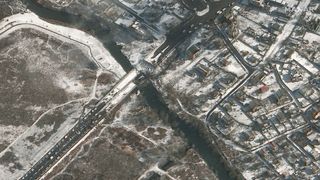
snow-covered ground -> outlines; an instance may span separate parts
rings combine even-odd
[[[250,47],[245,44],[244,43],[240,41],[236,41],[236,43],[235,41],[233,45],[238,49],[238,51],[242,52],[240,51],[246,51],[250,53],[251,54],[259,55],[258,54],[258,53]]]
[[[49,23],[41,19],[33,13],[26,13],[22,14],[17,14],[6,18],[0,21],[0,34],[2,34],[0,38],[18,29],[27,28],[32,28],[41,31],[54,37],[62,40],[76,45],[83,50],[88,53],[93,60],[100,68],[114,72],[120,76],[124,75],[126,73],[122,68],[105,48],[101,42],[92,36],[82,31],[76,29],[54,24]]]
[[[162,38],[161,40],[157,40],[152,43],[149,43],[141,41],[135,41],[129,44],[123,44],[123,47],[122,52],[127,56],[131,63],[131,64],[136,65],[141,61],[143,60],[148,62],[152,62],[152,59],[153,53],[161,44],[163,40]]]
[[[9,143],[14,141],[20,134],[24,132],[27,127],[25,126],[8,126],[0,125],[0,142],[1,144],[5,144],[9,142]]]
[[[316,42],[318,42],[319,44],[320,40],[320,35],[309,32],[306,32],[304,36],[304,39],[309,41],[309,43]]]
[[[246,87],[245,91],[252,96],[262,100],[265,99],[271,95],[275,92],[281,89],[280,88],[280,87],[276,80],[275,75],[272,73],[270,73],[262,79],[261,84],[257,84],[256,86],[250,87]],[[260,94],[256,94],[255,92],[262,86],[267,86],[268,88],[268,90],[267,91]]]
[[[251,48],[257,46],[259,46],[260,43],[252,37],[247,35],[243,35],[241,38],[241,40],[242,42],[247,44],[250,45]]]
[[[198,11],[196,12],[197,16],[203,16],[207,14],[210,10],[210,8],[208,4],[207,7],[201,11]]]
[[[306,59],[301,56],[296,52],[294,52],[291,57],[292,59],[296,60],[299,64],[303,66],[309,71],[313,74],[315,75],[319,73],[319,69],[311,63]]]
[[[0,179],[10,180],[19,178],[21,176],[27,171],[49,150],[74,126],[82,110],[81,106],[90,98],[84,98],[73,100],[54,107],[42,114],[37,121],[10,144],[5,150],[0,153],[0,158],[3,158],[9,154],[14,158],[7,161],[13,161],[8,164],[3,160],[0,164]],[[90,35],[79,30],[54,24],[51,24],[39,18],[34,13],[27,13],[23,14],[17,14],[4,19],[0,23],[0,39],[17,30],[24,29],[34,29],[49,35],[65,42],[76,45],[79,48],[91,58],[91,60],[97,64],[99,72],[104,71],[112,72],[114,74],[119,77],[123,76],[125,72],[122,68],[105,48],[101,42]],[[56,82],[59,86],[65,86],[66,91],[77,91],[80,87],[68,86],[76,84],[68,79],[61,78],[60,81]],[[63,116],[58,118],[57,120],[51,117],[63,112]],[[22,168],[14,168],[18,164]],[[96,90],[94,87],[92,95]],[[128,89],[133,88],[130,85]],[[63,122],[54,122],[59,120]],[[126,90],[124,93],[128,93]]]
[[[247,125],[248,126],[252,124],[252,120],[248,118],[248,116],[244,114],[240,106],[238,105],[234,105],[233,107],[232,105],[232,110],[228,112],[230,116],[234,118],[235,120],[236,121],[240,123],[241,124]]]
[[[60,7],[66,7],[70,5],[74,0],[49,0],[50,2]]]
[[[236,60],[233,56],[229,56],[227,60],[229,60],[227,61],[231,63],[226,66],[221,68],[231,73],[233,73],[237,75],[237,77],[241,77],[245,75],[246,75],[246,71],[243,68]]]
[[[305,0],[300,2],[298,6],[294,12],[293,19],[289,20],[287,24],[284,27],[281,34],[277,37],[276,41],[269,49],[265,55],[264,60],[266,60],[270,59],[276,54],[283,44],[284,41],[289,38],[289,37],[293,31],[297,23],[303,12],[304,11],[306,10],[311,1],[312,0]]]
[[[76,123],[75,119],[80,116],[81,108],[80,109],[81,99],[77,102],[72,102],[67,106],[61,106],[55,109],[52,109],[44,115],[39,118],[39,120],[30,127],[21,135],[5,150],[0,153],[0,158],[4,158],[6,155],[11,154],[15,158],[5,161],[1,161],[0,166],[0,179],[7,180],[11,180],[17,179],[29,170],[35,163],[41,159],[43,155],[51,149]],[[66,110],[64,116],[58,117],[59,118],[64,118],[65,115],[67,118],[63,120],[63,123],[57,125],[55,120],[51,119],[58,110]],[[19,164],[22,168],[13,168],[9,165],[8,167],[5,163],[14,164],[12,165]],[[54,127],[57,126],[58,128]]]

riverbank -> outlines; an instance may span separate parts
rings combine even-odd
[[[145,99],[149,106],[158,112],[159,116],[163,119],[168,121],[172,128],[188,140],[188,144],[194,147],[207,164],[211,170],[215,173],[220,180],[229,180],[242,179],[239,177],[236,178],[237,174],[234,170],[230,169],[230,165],[228,161],[223,157],[221,152],[218,150],[214,144],[215,142],[212,136],[204,124],[198,120],[189,120],[181,119],[181,116],[171,110],[165,102],[161,95],[153,85],[150,81],[147,85],[140,86],[139,90],[143,93]]]
[[[30,11],[36,14],[39,18],[56,23],[57,24],[66,25],[69,27],[79,29],[88,33],[96,37],[102,44],[110,53],[114,57],[118,57],[116,59],[126,72],[128,72],[134,68],[130,63],[126,56],[122,54],[121,49],[122,47],[116,43],[113,39],[112,34],[111,35],[109,27],[103,26],[100,24],[97,18],[91,19],[87,19],[82,16],[69,13],[62,10],[55,10],[45,7],[40,4],[35,0],[24,0],[25,4]]]
[[[40,19],[33,13],[25,13],[23,14],[17,14],[6,18],[0,22],[0,27],[4,27],[0,29],[1,37],[5,36],[19,29],[25,29],[29,28],[38,30],[44,33],[56,38],[72,44],[76,44],[80,49],[89,54],[91,59],[96,63],[97,67],[101,68],[108,71],[115,71],[116,74],[121,76],[126,75],[122,68],[108,51],[104,47],[102,43],[94,37],[82,31],[76,29],[63,26],[59,25],[52,24]]]
[[[175,131],[180,132],[180,134],[188,139],[188,143],[194,147],[209,166],[212,170],[218,174],[219,179],[235,179],[230,176],[229,166],[228,168],[223,162],[223,158],[218,151],[217,151],[212,143],[213,142],[211,138],[207,138],[204,132],[205,128],[204,125],[188,123],[184,120],[180,119],[178,115],[170,110],[164,102],[161,96],[155,88],[150,84],[140,88],[140,89],[144,96],[150,107],[157,111],[161,116],[166,118]],[[104,47],[108,49],[111,54],[126,71],[132,70],[132,66],[126,56],[122,54],[121,50],[121,46],[118,46],[114,41],[110,41],[108,33],[103,33],[103,28],[99,26],[98,22],[93,26],[88,26],[93,22],[86,20],[79,16],[77,16],[64,12],[57,11],[42,7],[33,0],[26,0],[30,3],[27,5],[30,10],[36,13],[40,16],[45,19],[49,19],[57,21],[61,21],[75,27],[79,26],[81,23],[80,29],[85,29],[92,33],[103,43]],[[47,10],[50,13],[46,13]]]

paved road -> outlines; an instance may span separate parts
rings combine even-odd
[[[233,55],[240,65],[242,65],[244,69],[246,69],[249,73],[249,74],[253,72],[254,71],[254,67],[251,65],[245,60],[244,59],[237,49],[233,46],[233,43],[229,40],[228,36],[224,30],[223,30],[218,26],[216,26],[229,50],[231,53]]]
[[[86,116],[84,119],[79,120],[79,122],[68,132],[64,138],[63,138],[49,151],[20,179],[23,180],[27,180],[36,179],[38,178],[52,166],[63,154],[64,153],[75,145],[83,136],[89,132],[96,123],[94,122],[100,121],[104,116],[106,112],[107,111],[101,111],[105,104],[106,103],[102,102],[95,109],[90,111],[91,115]]]
[[[95,108],[91,109],[84,117],[80,117],[77,124],[49,151],[23,176],[19,179],[24,180],[36,179],[40,177],[56,162],[69,150],[78,142],[111,111],[127,96],[137,87],[133,82],[139,75],[137,71],[133,70],[124,77],[111,91],[96,104]],[[171,50],[181,43],[195,31],[203,25],[210,22],[213,23],[213,19],[219,9],[220,10],[232,1],[230,0],[226,0],[215,2],[209,0],[207,2],[210,6],[210,12],[204,16],[199,17],[195,15],[190,18],[167,34],[167,40],[155,51],[154,57],[161,53],[162,58],[167,55]],[[148,27],[154,30],[158,30],[144,20],[132,10],[121,3],[117,0],[112,0],[118,5],[125,9]]]
[[[154,58],[158,56],[158,61],[161,61],[165,56],[167,54],[173,49],[182,43],[189,37],[198,29],[205,25],[206,24],[212,25],[214,22],[215,17],[217,16],[217,12],[221,10],[223,8],[229,6],[227,5],[233,2],[232,0],[223,0],[216,2],[212,0],[207,0],[207,5],[209,5],[209,12],[203,16],[199,16],[195,15],[195,14],[185,21],[178,26],[172,29],[166,36],[166,41],[154,52],[153,57]]]
[[[100,99],[99,103],[96,103],[95,108],[91,109],[87,114],[79,119],[77,124],[49,151],[45,155],[25,174],[19,179],[23,180],[30,180],[39,178],[56,162],[69,150],[87,134],[94,127],[102,120],[120,103],[137,87],[133,82],[139,74],[136,70],[133,70],[124,77],[119,82],[107,95]]]
[[[224,101],[236,92],[251,78],[254,73],[249,73],[251,74],[248,74],[246,78],[245,78],[233,89],[217,102],[215,103],[211,109],[207,114],[206,118],[206,122],[209,122],[209,120],[214,110]]]
[[[278,68],[273,68],[273,71],[276,78],[277,83],[279,83],[280,87],[286,91],[289,95],[291,98],[295,103],[298,107],[300,109],[302,109],[301,103],[297,100],[293,93],[290,89],[283,81],[280,74],[279,73],[277,69]]]
[[[21,26],[33,26],[37,28],[39,28],[54,34],[70,40],[74,42],[78,43],[88,48],[89,52],[90,55],[95,62],[95,63],[98,67],[103,68],[103,67],[99,61],[97,60],[93,54],[93,50],[92,50],[91,46],[88,45],[80,41],[67,36],[57,32],[36,24],[30,23],[23,23],[14,21],[10,23],[9,24],[7,24],[11,26],[6,26],[0,29],[0,35],[1,35],[11,30],[16,27]],[[5,29],[4,31],[2,30]],[[113,74],[115,75],[114,72]]]
[[[232,90],[228,93],[216,103],[215,103],[211,109],[208,113],[206,117],[206,122],[210,122],[209,121],[210,117],[215,109],[216,109],[216,107],[233,94],[241,88],[251,77],[254,73],[255,72],[255,68],[245,61],[244,59],[238,51],[233,45],[231,41],[229,39],[227,35],[219,26],[215,25],[219,31],[223,38],[226,45],[231,53],[242,67],[247,70],[248,74],[246,78],[245,78]],[[210,123],[206,123],[208,124]]]
[[[144,19],[132,9],[129,7],[125,5],[118,0],[112,0],[113,4],[114,3],[119,7],[123,9],[129,13],[129,14],[133,16],[140,22],[150,30],[153,31],[158,34],[160,33],[159,29],[151,23],[147,21]]]

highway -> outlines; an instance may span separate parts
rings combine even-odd
[[[201,5],[198,1],[192,0],[183,0],[179,2],[181,2],[191,10],[193,9],[189,7],[193,7],[197,6],[196,9],[201,9],[208,5],[209,7],[209,12],[203,16],[198,16],[194,14],[179,25],[170,30],[170,32],[166,34],[166,39],[164,43],[154,52],[152,58],[157,58],[159,64],[166,56],[168,54],[175,48],[179,45],[184,42],[184,40],[191,36],[195,31],[201,27],[206,24],[213,24],[213,20],[217,15],[220,10],[225,7],[229,4],[233,2],[232,0],[225,0],[217,1],[211,0],[201,1]],[[153,25],[145,20],[129,7],[125,5],[117,0],[112,0],[116,5],[125,10],[143,24],[149,29],[159,34],[158,28]]]
[[[192,17],[184,22],[178,26],[174,28],[166,35],[166,39],[164,43],[154,52],[153,57],[154,58],[161,54],[159,58],[158,59],[159,61],[162,60],[165,55],[169,53],[172,49],[176,47],[180,44],[188,37],[198,28],[199,28],[199,24],[193,25],[191,24],[195,24],[197,22],[197,18],[196,16],[192,16]]]
[[[89,111],[86,115],[80,118],[75,126],[53,147],[25,174],[19,179],[24,180],[38,179],[56,162],[70,149],[79,141],[95,126],[102,120],[128,96],[129,96],[131,92],[135,90],[137,86],[133,82],[139,75],[136,70],[133,70],[124,77],[119,81],[119,83],[102,98],[98,101],[94,108]]]
[[[160,62],[171,50],[175,48],[179,45],[184,42],[186,38],[190,37],[196,30],[207,24],[208,25],[214,25],[214,20],[217,15],[218,15],[218,11],[222,10],[223,8],[228,6],[228,4],[232,3],[232,0],[223,0],[219,1],[207,0],[207,2],[209,6],[209,12],[203,16],[199,16],[195,15],[195,14],[185,21],[178,26],[173,28],[170,32],[166,34],[166,39],[164,43],[154,52],[153,57],[154,58],[158,56],[159,56],[158,61]],[[184,0],[185,5],[186,4],[190,1],[189,3],[192,4],[193,2],[192,0]]]
[[[79,117],[77,124],[54,146],[36,163],[32,167],[28,172],[23,175],[20,179],[25,180],[38,179],[47,171],[66,153],[77,143],[91,130],[120,104],[131,92],[135,90],[137,86],[132,82],[141,75],[136,70],[132,70],[118,82],[118,84],[96,103],[95,107],[83,116]],[[212,0],[208,0],[207,2],[210,7],[210,12],[201,17],[194,15],[177,27],[172,29],[166,36],[166,41],[155,51],[154,56],[155,57],[160,54],[158,63],[174,48],[180,44],[196,30],[205,24],[212,23],[218,11],[220,10],[233,0],[227,0],[216,2]],[[157,29],[141,18],[141,17],[128,7],[121,3],[117,0],[113,0],[117,5],[126,10],[153,31],[157,31]]]

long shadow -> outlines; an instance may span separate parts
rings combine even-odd
[[[213,146],[211,141],[203,136],[203,132],[198,128],[193,125],[189,124],[184,120],[180,119],[177,114],[171,111],[164,102],[161,96],[153,85],[150,83],[147,85],[139,88],[149,106],[159,113],[163,118],[167,119],[173,128],[177,131],[182,132],[188,141],[189,144],[194,146],[195,148],[208,165],[217,175],[220,180],[232,180],[236,179],[230,175],[231,169],[223,163],[223,158]],[[71,26],[81,29],[89,31],[95,35],[104,45],[109,50],[111,54],[127,72],[133,69],[133,67],[128,59],[121,51],[121,46],[119,46],[114,42],[110,36],[109,29],[101,26],[99,18],[94,17],[89,20],[79,15],[73,15],[73,14],[44,7],[35,0],[24,0],[28,8],[29,9],[40,17],[45,19],[49,19],[65,23]]]
[[[178,131],[183,133],[187,140],[189,144],[194,146],[196,150],[204,160],[212,171],[216,173],[216,174],[220,180],[233,180],[237,178],[231,176],[231,169],[227,165],[223,163],[223,158],[217,150],[213,147],[212,143],[209,139],[204,137],[204,133],[200,129],[180,118],[176,113],[172,112],[164,102],[161,96],[158,92],[156,88],[150,82],[148,85],[139,88],[143,95],[148,105],[158,113],[162,119],[164,119],[168,121],[174,130]]]
[[[88,32],[92,34],[98,38],[103,44],[105,48],[109,50],[110,53],[124,69],[127,73],[134,68],[133,67],[126,56],[121,52],[121,46],[116,44],[113,40],[109,27],[102,26],[100,23],[102,19],[96,16],[92,15],[91,19],[86,18],[81,15],[77,15],[69,13],[65,11],[60,11],[45,7],[37,2],[36,0],[24,0],[23,2],[26,4],[27,8],[36,14],[41,18],[61,22],[66,24],[66,25],[74,27]]]

